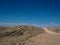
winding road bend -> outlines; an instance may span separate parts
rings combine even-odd
[[[49,34],[60,35],[60,33],[58,33],[51,31],[46,28],[42,28],[46,31],[45,32]]]

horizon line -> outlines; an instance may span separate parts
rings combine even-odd
[[[23,23],[14,23],[4,22],[0,22],[0,26],[15,26],[26,25],[39,27],[52,27],[52,26],[56,27],[60,27],[60,24],[54,23],[42,24],[35,24]]]

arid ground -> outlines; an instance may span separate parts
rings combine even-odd
[[[0,45],[60,45],[60,28],[41,28],[32,26],[22,25],[20,26],[6,26],[8,27],[4,26],[5,27],[0,26]]]

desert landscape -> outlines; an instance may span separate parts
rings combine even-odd
[[[60,45],[60,0],[0,0],[0,45]]]
[[[25,25],[21,25],[19,26],[0,26],[0,45],[60,45],[60,28],[55,28],[57,27],[54,28],[50,28],[52,27],[48,28],[43,27],[43,28],[32,26]]]

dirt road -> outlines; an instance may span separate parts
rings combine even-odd
[[[48,28],[42,28],[44,29],[46,33],[51,34],[60,35],[60,33],[53,32],[47,29]]]
[[[46,33],[40,34],[36,35],[38,36],[33,37],[28,40],[27,40],[25,45],[60,45],[60,33],[53,32],[47,29],[48,28],[42,28],[44,29]]]

